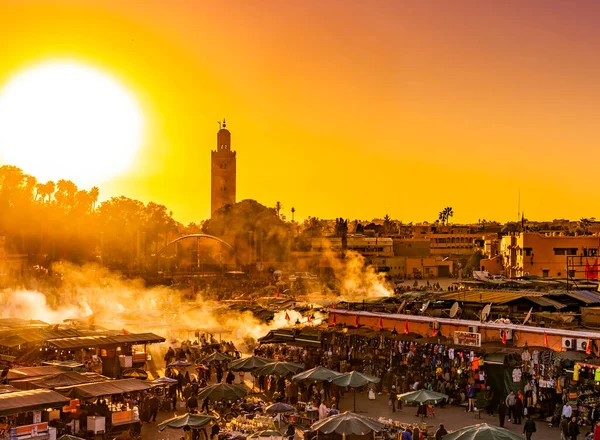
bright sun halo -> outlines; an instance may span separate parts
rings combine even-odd
[[[0,89],[0,163],[18,166],[41,181],[46,180],[69,179],[82,186],[95,184],[117,175],[130,167],[142,142],[143,128],[142,113],[131,92],[109,75],[85,65],[69,62],[52,62],[33,67],[16,76]]]

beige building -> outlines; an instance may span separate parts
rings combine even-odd
[[[393,242],[392,238],[367,237],[357,235],[357,236],[347,236],[347,250],[356,252],[364,256],[380,256],[393,257],[394,253]],[[341,252],[342,248],[342,237],[318,237],[311,240],[311,248],[313,252],[325,252],[329,250],[336,253]]]
[[[466,233],[438,234],[437,233],[428,235],[431,245],[431,255],[449,256],[454,255],[470,255],[483,246],[483,239],[482,234]]]
[[[591,266],[596,262],[599,255],[600,236],[596,235],[566,236],[560,233],[551,233],[524,232],[503,237],[500,244],[500,251],[503,261],[505,275],[510,278],[525,276],[554,277],[564,278],[568,276],[572,278],[586,278],[586,266]]]

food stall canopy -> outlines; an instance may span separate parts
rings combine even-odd
[[[11,384],[15,387],[23,390],[40,388],[55,389],[53,388],[72,386],[100,382],[110,380],[109,378],[96,373],[63,372],[56,375],[31,378],[12,381]]]
[[[48,340],[47,343],[56,348],[69,350],[82,349],[93,347],[113,346],[117,346],[125,344],[135,345],[136,344],[148,344],[165,342],[165,338],[151,333],[143,333],[135,334],[131,333],[111,336],[88,336]]]
[[[57,326],[49,326],[41,328],[40,327],[14,328],[0,332],[0,346],[2,346],[10,348],[25,344],[34,344],[43,342],[48,340],[55,339],[69,338],[87,336],[107,336],[116,335],[122,333],[121,331],[112,330],[104,331],[100,331],[87,329],[57,328]]]
[[[49,408],[58,408],[69,404],[70,399],[54,391],[45,389],[38,390],[22,391],[0,394],[0,416],[13,414]]]
[[[50,361],[46,361],[42,362],[42,365],[49,366],[53,366],[65,369],[76,371],[80,368],[84,368],[84,364],[73,360],[60,361],[56,360],[52,360]]]
[[[58,388],[55,390],[73,399],[79,398],[84,400],[104,396],[120,394],[151,389],[151,384],[135,379],[121,379],[119,380],[109,380],[109,381]]]
[[[47,376],[59,374],[64,372],[63,369],[51,366],[43,366],[39,367],[24,367],[20,368],[10,369],[7,377],[9,381],[13,380],[29,378],[34,377]]]

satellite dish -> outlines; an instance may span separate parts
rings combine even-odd
[[[481,321],[487,321],[488,318],[491,312],[491,305],[493,304],[487,304],[482,310],[481,317]]]
[[[427,300],[422,306],[421,311],[419,312],[424,313],[426,311],[430,304],[430,300]]]
[[[449,314],[450,318],[454,318],[457,314],[459,309],[459,303],[457,302],[455,302],[452,306]]]
[[[397,313],[399,313],[403,310],[406,305],[406,300],[403,300],[403,301],[398,308]]]
[[[524,320],[522,325],[525,325],[530,319],[532,314],[533,308],[534,307],[531,307],[528,313],[525,318],[525,320]]]

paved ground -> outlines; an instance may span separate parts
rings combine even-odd
[[[420,417],[416,417],[416,408],[404,406],[402,410],[392,413],[387,404],[389,398],[385,395],[378,395],[374,401],[368,401],[366,393],[357,394],[357,409],[363,411],[367,415],[374,418],[383,417],[407,423],[420,422]],[[456,407],[447,407],[443,409],[436,408],[436,418],[426,418],[428,425],[437,427],[438,423],[443,423],[449,431],[459,429],[463,427],[479,423],[498,425],[498,417],[486,416],[482,411],[480,420],[476,419],[474,414],[465,412],[464,408]],[[142,435],[143,440],[178,440],[183,433],[178,430],[166,430],[161,433],[156,429],[156,423],[143,424]],[[536,421],[537,430],[532,439],[540,439],[559,438],[558,428],[549,428],[546,422]],[[352,392],[344,396],[341,401],[341,411],[352,410]],[[523,425],[515,425],[507,421],[504,427],[522,436]],[[174,414],[165,412],[159,414],[160,421],[170,418]],[[581,438],[587,431],[583,427]]]

